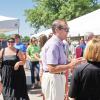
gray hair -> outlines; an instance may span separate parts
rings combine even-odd
[[[54,34],[55,32],[55,30],[56,28],[61,29],[63,28],[62,23],[62,22],[67,23],[65,19],[57,19],[59,20],[55,20],[52,24],[52,30]]]
[[[86,32],[86,34],[84,36],[84,40],[87,41],[91,40],[93,38],[94,34],[93,32]]]

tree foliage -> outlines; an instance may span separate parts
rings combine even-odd
[[[1,35],[0,33],[0,38],[4,39],[8,39],[6,38],[10,37],[2,33]]]
[[[21,35],[21,41],[25,43],[28,43],[30,39],[30,38],[31,37],[27,36],[22,37]],[[7,35],[2,33],[1,35],[0,33],[0,38],[6,40],[10,38],[11,36],[12,35]]]
[[[46,28],[49,28],[53,20],[54,21],[56,19],[62,19],[71,20],[75,18],[90,12],[95,10],[99,8],[100,8],[100,4],[98,4],[97,0],[33,0],[34,4],[35,2],[35,7],[31,9],[26,9],[25,11],[26,21],[30,23],[30,25],[36,29],[37,30],[39,30],[41,27],[42,26]]]
[[[26,36],[22,38],[22,41],[25,42],[29,42],[30,38],[29,36]]]

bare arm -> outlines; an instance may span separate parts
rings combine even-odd
[[[1,81],[0,83],[0,95],[2,92],[3,87]]]
[[[65,71],[68,69],[72,69],[77,65],[81,63],[83,61],[85,61],[81,59],[83,58],[79,58],[77,59],[73,59],[69,64],[63,65],[50,65],[49,63],[48,68],[48,69],[50,73],[57,73]]]
[[[0,58],[2,58],[3,49],[1,49],[0,52]]]
[[[1,75],[0,78],[0,94],[2,93],[3,85],[2,87],[1,79]],[[2,58],[3,49],[1,49],[0,52],[0,58]]]
[[[40,57],[38,53],[35,53],[34,56],[34,58],[38,60],[39,61],[40,61]]]

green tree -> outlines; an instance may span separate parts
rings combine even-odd
[[[0,38],[7,39],[7,36],[6,35],[2,33],[1,35],[0,33]]]
[[[26,36],[22,38],[22,41],[25,42],[29,42],[30,38],[31,37]]]
[[[26,9],[25,11],[26,21],[30,23],[30,25],[36,29],[37,30],[38,30],[42,27],[49,28],[53,20],[54,21],[56,19],[62,19],[71,20],[75,18],[90,12],[95,10],[99,8],[100,8],[100,4],[96,1],[98,0],[33,0],[34,4],[35,2],[35,7],[31,9]]]

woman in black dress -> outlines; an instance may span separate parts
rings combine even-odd
[[[13,38],[10,38],[7,42],[7,46],[6,48],[1,50],[0,53],[0,57],[2,57],[2,52],[3,54],[3,62],[1,74],[1,83],[3,84],[3,88],[2,92],[4,100],[29,100],[28,93],[27,94],[26,78],[24,68],[23,66],[25,62],[25,58],[23,53],[20,51],[14,48],[14,42],[15,42]],[[4,54],[3,52],[4,49]]]

